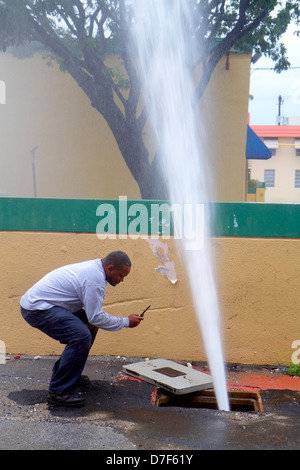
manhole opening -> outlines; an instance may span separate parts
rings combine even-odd
[[[160,388],[156,388],[153,397],[153,404],[156,406],[173,406],[187,408],[195,408],[218,409],[216,397],[213,389],[208,389],[184,395],[176,395],[168,392]],[[230,411],[247,412],[262,412],[263,410],[261,399],[258,392],[252,392],[237,390],[229,390],[228,395],[230,407]]]

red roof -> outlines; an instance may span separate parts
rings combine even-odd
[[[278,125],[261,126],[255,125],[251,125],[252,130],[261,138],[267,137],[274,138],[300,138],[300,126]]]

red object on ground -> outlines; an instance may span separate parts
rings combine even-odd
[[[240,371],[230,371],[226,373],[226,378],[228,389],[240,389],[252,391],[269,390],[273,389],[282,390],[287,390],[300,391],[300,377],[286,375],[283,371],[277,370],[265,369],[257,372],[244,370]],[[209,373],[207,370],[199,367],[194,368],[204,373]]]
[[[260,373],[246,373],[248,372],[240,373],[228,373],[228,386],[231,388],[241,388],[246,389],[248,388],[255,391],[272,389],[283,390],[287,389],[288,390],[300,391],[300,377],[296,377],[284,375],[272,375]]]

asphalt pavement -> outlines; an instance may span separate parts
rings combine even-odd
[[[197,408],[187,408],[183,406],[157,406],[153,403],[154,385],[128,376],[123,371],[122,366],[134,362],[143,361],[143,358],[104,357],[89,357],[84,373],[90,377],[91,383],[80,390],[85,396],[86,405],[82,408],[69,408],[51,407],[47,404],[47,390],[52,368],[57,356],[40,357],[7,355],[6,363],[0,365],[0,450],[101,450],[106,464],[127,464],[135,467],[142,466],[138,456],[144,456],[144,463],[162,464],[161,459],[169,458],[168,464],[194,464],[200,450],[296,450],[300,448],[300,378],[288,378],[283,371],[269,367],[233,365],[227,367],[228,389],[258,390],[263,406],[263,411],[221,411],[217,409]],[[205,372],[205,365],[192,365]]]

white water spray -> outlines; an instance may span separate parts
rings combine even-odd
[[[186,36],[186,26],[192,23],[190,7],[191,3],[186,0],[134,0],[133,4],[136,18],[134,29],[134,38],[143,80],[145,84],[144,91],[150,114],[150,122],[158,144],[162,167],[167,179],[171,201],[176,203],[202,204],[208,201],[207,190],[207,181],[209,177],[206,166],[208,156],[203,154],[200,143],[201,123],[197,122],[193,101],[194,86],[189,61],[193,52]],[[216,285],[214,279],[209,234],[210,223],[206,212],[205,219],[205,236],[203,248],[186,250],[182,245],[179,249],[184,257],[193,297],[194,304],[201,330],[219,409],[229,410],[221,337],[220,315]]]

